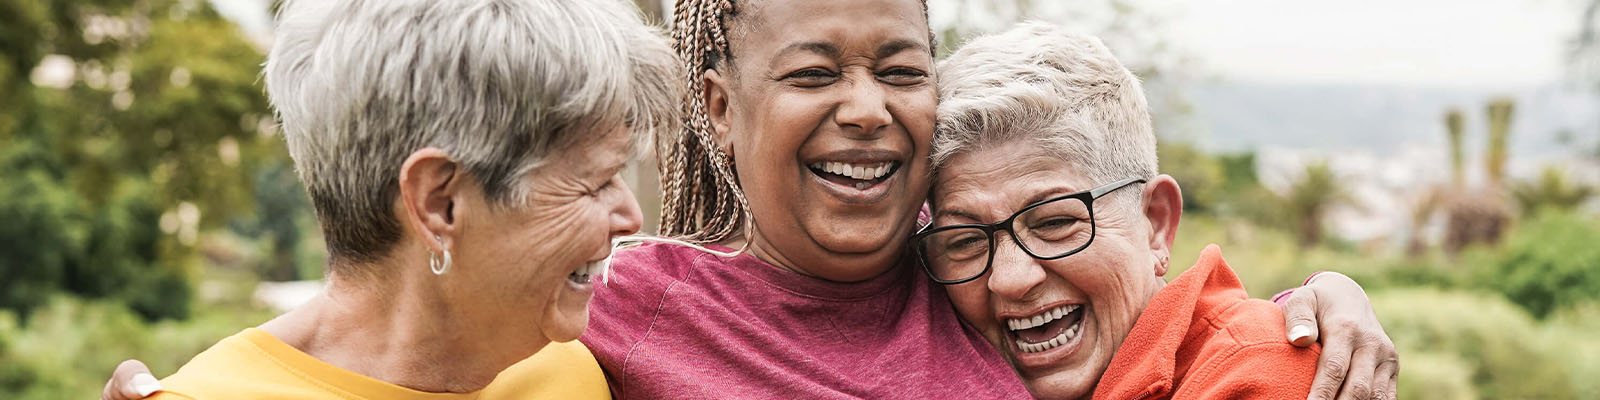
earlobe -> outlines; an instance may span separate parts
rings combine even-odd
[[[704,89],[701,95],[705,105],[711,132],[714,136],[720,149],[726,154],[732,154],[731,124],[728,117],[730,108],[728,92],[730,88],[728,80],[717,69],[710,69],[705,72],[703,77]]]
[[[1164,275],[1170,265],[1170,256],[1172,247],[1175,242],[1178,226],[1181,219],[1182,209],[1181,189],[1173,178],[1163,174],[1151,179],[1144,185],[1145,189],[1143,195],[1145,216],[1149,224],[1150,230],[1149,247],[1158,258],[1157,275]]]
[[[404,210],[399,216],[433,251],[448,251],[449,237],[453,237],[458,219],[460,183],[458,164],[452,160],[441,150],[434,148],[424,148],[413,153],[403,162],[399,179],[399,204]]]

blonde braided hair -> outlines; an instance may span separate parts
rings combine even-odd
[[[718,242],[735,236],[750,219],[747,202],[737,182],[729,156],[721,151],[711,130],[704,99],[699,95],[704,92],[703,74],[726,56],[728,45],[724,18],[735,11],[731,0],[678,0],[674,8],[673,33],[674,46],[685,65],[685,77],[690,84],[689,97],[683,108],[688,117],[680,135],[660,135],[656,143],[660,165],[663,193],[660,234],[698,243]]]

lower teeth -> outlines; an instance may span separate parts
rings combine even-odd
[[[1081,327],[1081,320],[1061,333],[1047,341],[1040,343],[1027,343],[1018,338],[1016,343],[1021,350],[1026,353],[1033,353],[1040,352],[1054,348],[1066,343],[1076,337]]]
[[[854,185],[856,189],[860,190],[864,190],[872,185],[868,182],[858,182]]]

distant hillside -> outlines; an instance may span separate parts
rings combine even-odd
[[[1311,148],[1330,150],[1368,151],[1381,156],[1393,155],[1408,147],[1437,147],[1445,145],[1443,114],[1451,106],[1462,108],[1468,118],[1468,154],[1480,154],[1485,136],[1484,105],[1492,96],[1509,95],[1516,99],[1512,144],[1513,157],[1541,158],[1574,154],[1557,140],[1560,133],[1570,132],[1577,146],[1592,150],[1600,139],[1600,96],[1554,86],[1508,91],[1387,86],[1333,85],[1294,85],[1229,82],[1218,82],[1193,86],[1186,92],[1194,108],[1193,132],[1164,132],[1165,138],[1191,136],[1205,149],[1219,151],[1241,151],[1266,147]]]

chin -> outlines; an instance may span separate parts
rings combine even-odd
[[[552,319],[545,322],[542,330],[547,339],[553,342],[567,342],[578,339],[583,333],[587,327],[588,321],[587,307],[573,314],[559,313]]]
[[[1094,384],[1098,379],[1091,380],[1080,377],[1067,376],[1068,372],[1060,372],[1053,375],[1030,379],[1024,379],[1024,383],[1031,395],[1038,399],[1050,400],[1063,399],[1086,399],[1093,395]]]

